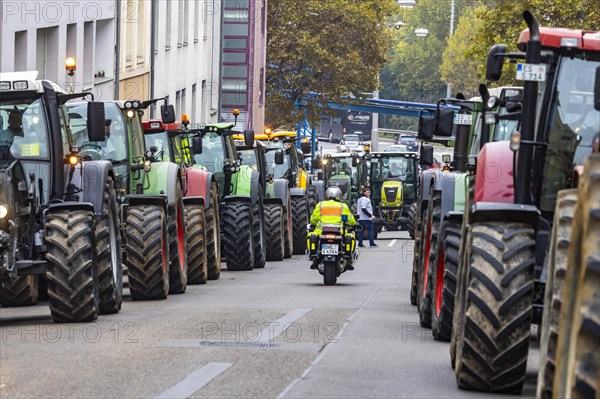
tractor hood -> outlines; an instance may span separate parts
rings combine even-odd
[[[387,206],[391,206],[395,207],[402,206],[403,202],[403,184],[398,181],[388,181],[383,182],[381,196],[381,202],[380,206],[386,207]]]

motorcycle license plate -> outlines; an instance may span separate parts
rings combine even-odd
[[[321,253],[324,255],[338,255],[338,250],[339,248],[337,244],[322,244],[322,246]]]

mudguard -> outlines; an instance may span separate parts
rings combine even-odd
[[[324,181],[320,180],[316,180],[318,181],[312,181],[312,185],[316,188],[318,198],[318,202],[324,201],[325,197],[325,186]]]
[[[283,179],[275,179],[272,183],[267,185],[267,194],[264,199],[264,203],[279,203],[286,206],[288,202],[289,192],[288,184],[287,180]]]
[[[435,177],[436,181],[436,190],[440,190],[442,195],[441,204],[441,211],[442,219],[449,212],[458,211],[463,210],[465,205],[465,191],[467,175],[466,173],[456,172],[440,172],[440,174]]]
[[[183,198],[183,204],[186,205],[194,205],[196,204],[205,205],[205,201],[204,197],[198,196],[188,196]]]
[[[447,220],[454,221],[460,224],[462,224],[462,222],[464,215],[463,211],[451,211],[449,212],[448,212],[444,215],[442,220]]]
[[[63,202],[50,204],[44,211],[44,219],[46,218],[46,214],[50,212],[66,210],[85,210],[94,211],[94,207],[92,203],[88,202],[76,202],[70,201],[68,202]]]
[[[187,197],[202,197],[204,200],[204,204],[206,209],[210,208],[211,194],[210,196],[211,186],[214,179],[214,174],[205,170],[194,168],[187,168],[188,190],[184,195],[184,199]]]
[[[432,183],[432,180],[437,169],[429,169],[422,172],[420,176],[420,185],[422,196],[421,194],[422,201],[426,203],[429,199],[429,189]]]
[[[298,181],[299,182],[298,184],[299,188],[307,189],[309,181],[309,179],[308,175],[306,171],[302,169],[299,170]]]
[[[86,161],[76,165],[67,187],[69,192],[80,191],[79,202],[91,203],[96,217],[101,217],[103,209],[103,203],[104,187],[109,175],[114,177],[113,172],[113,167],[110,161],[102,160],[95,161]]]
[[[514,203],[513,153],[510,149],[508,141],[501,141],[497,142],[486,143],[478,156],[476,170],[476,176],[474,200],[475,203],[482,202],[505,203],[510,204]]]
[[[237,173],[232,176],[232,179],[236,179],[235,184],[234,182],[235,192],[234,197],[248,196],[250,198],[253,205],[258,201],[260,180],[258,172],[249,166],[247,165],[242,165]]]
[[[510,203],[490,202],[479,202],[472,205],[469,220],[469,224],[480,222],[493,221],[509,221],[517,223],[525,223],[530,225],[537,230],[539,218],[541,214],[539,210],[536,206]]]
[[[121,217],[121,221],[126,220],[127,210],[129,206],[142,205],[156,205],[162,207],[166,216],[168,213],[168,199],[166,195],[156,195],[136,194],[126,195],[121,206],[120,211]]]
[[[249,196],[242,196],[230,195],[232,196],[225,197],[223,200],[223,202],[227,203],[236,202],[246,202],[251,203],[251,197]]]
[[[290,188],[290,194],[292,197],[299,196],[304,196],[306,195],[306,191],[304,189],[300,188]]]
[[[167,195],[168,202],[169,206],[175,204],[177,200],[176,195],[176,184],[179,179],[180,181],[179,170],[179,165],[171,162],[156,162],[151,164],[151,170],[147,174],[147,179],[145,182],[144,193],[149,194]]]

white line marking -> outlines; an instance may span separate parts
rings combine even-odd
[[[397,241],[397,239],[393,239],[388,245],[388,247],[392,247]]]
[[[232,363],[221,363],[211,362],[200,369],[193,372],[180,382],[160,394],[157,398],[159,399],[182,398],[187,398],[191,396],[196,392],[209,383],[209,382],[232,366]]]
[[[313,309],[295,309],[274,322],[270,323],[269,327],[265,328],[260,334],[260,338],[257,342],[263,343],[272,341],[276,337],[282,333],[288,328],[290,327],[293,322],[312,310]]]

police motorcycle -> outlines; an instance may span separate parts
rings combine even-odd
[[[324,285],[333,285],[337,282],[337,278],[347,270],[353,269],[352,264],[358,260],[360,254],[358,248],[356,248],[356,240],[351,232],[363,230],[361,225],[350,226],[346,225],[348,218],[346,215],[342,215],[342,225],[322,225],[322,231],[317,240],[309,238],[307,252],[309,259],[315,263],[318,261],[317,271],[323,276]],[[309,224],[307,227],[311,233],[315,230],[315,226]]]

